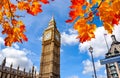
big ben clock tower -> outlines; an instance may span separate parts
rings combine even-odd
[[[40,69],[40,73],[39,78],[60,78],[60,34],[58,30],[57,31],[56,23],[53,17],[52,18],[50,21],[48,26],[45,30],[43,34],[42,43],[42,51],[41,58]]]

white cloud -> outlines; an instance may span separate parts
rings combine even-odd
[[[28,72],[29,68],[30,70],[33,64],[31,60],[27,58],[27,53],[21,50],[18,50],[12,47],[8,47],[6,48],[1,50],[0,55],[0,61],[1,63],[5,56],[6,58],[6,66],[8,66],[9,68],[10,64],[13,64],[13,67],[16,68],[17,68],[18,64],[19,65],[21,69],[26,68]]]
[[[91,46],[90,45],[93,47],[94,51],[93,53],[94,57],[98,57],[102,56],[102,57],[106,55],[104,54],[108,52],[108,50],[105,42],[104,35],[106,33],[107,33],[104,29],[103,27],[98,27],[95,33],[95,37],[97,38],[90,40],[92,41],[88,41],[80,44],[79,47],[80,52],[85,52],[89,50],[87,49]],[[118,41],[120,41],[120,25],[118,26],[114,26],[114,28],[113,35],[114,33]],[[107,36],[106,34],[106,39],[109,46],[110,48],[112,41],[111,36],[109,33]],[[89,52],[88,53],[90,56]]]
[[[39,39],[41,42],[43,37],[39,37],[38,41]]]
[[[86,60],[82,62],[84,66],[83,72],[81,73],[85,74],[93,72],[93,66],[91,61],[87,59],[88,60]],[[101,61],[97,61],[96,63],[95,61],[95,67],[96,71],[98,71],[102,68],[105,67],[101,65],[100,62]]]
[[[69,78],[80,78],[78,76],[74,75],[72,76],[66,77]]]
[[[14,48],[19,49],[19,47],[15,42],[13,45]]]
[[[77,32],[75,30],[69,29],[68,33],[64,32],[61,33],[61,43],[64,45],[73,45],[78,43],[79,42],[77,38],[76,40],[77,34]]]

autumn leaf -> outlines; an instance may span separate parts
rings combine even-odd
[[[17,6],[19,10],[26,10],[30,8],[30,4],[26,2],[20,1],[22,2],[18,2]]]
[[[72,18],[65,21],[68,22],[66,23],[73,22],[77,17],[78,16],[76,11],[70,11],[69,16]]]
[[[22,25],[20,27],[20,32],[24,32],[25,31],[25,27],[26,26]]]
[[[39,2],[35,1],[37,2],[33,2],[31,7],[29,7],[31,8],[27,10],[27,13],[34,15],[36,15],[40,12],[42,12],[41,6]]]
[[[40,0],[42,3],[47,4],[50,2],[47,0]]]
[[[17,6],[11,3],[10,5],[12,13],[13,12],[15,12],[17,7]]]
[[[104,22],[104,25],[103,23],[105,30],[107,30],[109,34],[110,32],[110,35],[113,31],[113,26],[110,24],[106,22]]]
[[[74,29],[78,31],[79,34],[77,38],[81,39],[80,40],[80,42],[82,42],[83,44],[83,42],[91,40],[93,38],[95,38],[94,32],[96,29],[96,25],[92,24],[90,25],[85,23],[87,22],[83,19],[80,19],[75,23],[74,28]]]
[[[0,21],[4,18],[2,17],[3,15],[1,11],[0,14]]]
[[[13,19],[12,20],[12,24],[15,26],[17,24],[17,20]]]
[[[22,34],[20,34],[22,38],[24,41],[28,41],[28,37],[27,39],[26,35]]]

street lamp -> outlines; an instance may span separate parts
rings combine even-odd
[[[92,52],[93,54],[93,49],[90,45],[89,51],[91,55],[92,59],[92,61],[94,72],[95,78],[97,78],[95,67],[93,56]]]

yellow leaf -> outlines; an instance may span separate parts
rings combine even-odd
[[[0,14],[0,22],[3,18],[3,15],[1,11]]]
[[[17,23],[19,26],[24,25],[22,21],[20,19]]]
[[[10,12],[6,12],[6,16],[9,18],[13,17],[12,16]]]

